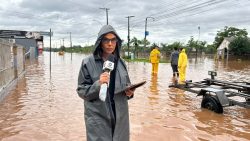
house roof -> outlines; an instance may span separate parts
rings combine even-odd
[[[231,42],[237,37],[232,37],[234,36],[230,37],[224,37],[224,40],[226,40],[230,42]],[[250,37],[247,37],[249,41],[250,41]]]
[[[229,43],[233,41],[236,37],[224,37],[223,41],[221,43],[217,49],[217,50],[221,50],[227,48],[228,50],[228,47]],[[225,42],[224,41],[230,42],[226,44],[225,43]],[[247,38],[250,42],[250,38],[248,37]]]
[[[234,37],[224,37],[224,40],[226,40],[230,42],[231,42],[236,38]]]

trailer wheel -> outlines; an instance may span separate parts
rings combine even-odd
[[[212,96],[204,96],[201,104],[201,107],[204,108],[208,109],[217,113],[223,113],[223,108],[219,102],[216,97]]]
[[[250,102],[250,98],[248,97],[244,99],[246,99],[246,102]]]

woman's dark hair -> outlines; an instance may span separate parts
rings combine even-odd
[[[120,41],[117,41],[115,49],[113,53],[115,57],[115,59],[119,58],[120,57],[118,47],[119,47],[119,43],[118,42]],[[101,57],[103,52],[102,45],[102,41],[101,41],[97,48],[97,54]],[[115,35],[113,32],[108,32],[111,33],[112,33],[116,36],[117,39],[116,33]],[[106,34],[102,36],[102,40],[103,39]]]

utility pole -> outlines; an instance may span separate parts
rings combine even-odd
[[[131,60],[130,56],[130,52],[129,54],[130,50],[130,44],[129,46],[130,42],[130,21],[129,23],[130,19],[131,18],[136,16],[129,16],[124,18],[128,18],[128,44],[127,42],[128,49],[128,56]]]
[[[199,42],[200,38],[200,26],[198,26],[199,35],[198,38],[198,45],[200,45],[200,40]],[[198,51],[198,47],[196,47],[196,57],[197,59]],[[197,45],[196,44],[196,46],[197,46]]]
[[[107,26],[108,24],[108,10],[111,10],[108,8],[99,8],[106,11],[106,16]]]
[[[149,33],[147,30],[147,19],[149,18],[153,19],[154,22],[154,18],[152,17],[146,17],[145,24],[145,31],[144,35],[145,33],[144,40],[144,49],[143,47],[144,57],[145,57],[146,41],[146,38]]]
[[[51,35],[52,37],[51,27],[50,29],[50,79],[51,77]]]
[[[72,43],[71,36],[71,32],[69,32],[70,36],[70,42],[71,54],[71,61],[72,59],[72,50],[73,52],[72,47]]]
[[[198,42],[200,39],[200,26],[198,26],[199,35],[198,38]]]
[[[62,38],[63,40],[63,47],[65,47],[64,44],[64,38]]]

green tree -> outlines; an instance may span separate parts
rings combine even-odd
[[[175,47],[179,49],[180,48],[184,47],[183,43],[179,42],[174,42],[174,43],[167,45],[167,50],[166,51],[168,52],[172,52]]]
[[[201,54],[204,49],[206,44],[206,41],[202,41],[194,40],[195,39],[191,36],[190,40],[188,41],[187,46],[188,50],[191,51],[192,51],[194,48],[196,52],[196,56],[197,55],[199,51]]]
[[[246,29],[240,29],[233,27],[228,27],[226,25],[223,31],[217,31],[217,35],[216,35],[214,43],[213,43],[216,48],[218,48],[222,41],[223,41],[224,37],[247,37],[248,33],[247,33]]]
[[[160,43],[161,48],[166,48],[167,47],[167,43]]]
[[[135,37],[133,37],[131,41],[131,42],[133,46],[133,48],[132,48],[135,56],[136,56],[137,59],[138,57],[138,39]]]
[[[143,50],[146,52],[150,52],[150,47],[147,46],[151,44],[148,40],[146,40],[142,39],[141,42],[143,45]],[[146,42],[146,47],[144,47],[144,46]]]
[[[60,49],[61,51],[65,51],[65,46],[61,46]]]
[[[193,49],[193,48],[196,49],[197,47],[197,41],[194,40],[193,36],[191,36],[190,39],[187,44],[187,49],[190,51],[194,50]]]
[[[198,47],[197,48],[200,52],[201,54],[205,49],[205,47],[207,43],[206,41],[198,41]]]
[[[154,46],[158,46],[157,43],[154,42],[150,47],[151,48],[156,47]]]
[[[208,47],[204,48],[206,53],[211,54],[217,53],[215,52],[217,51],[215,46],[212,44],[213,45],[208,45],[206,46]]]
[[[238,37],[234,39],[229,45],[230,52],[231,52],[235,55],[239,55],[250,54],[250,42],[248,38],[246,37]]]
[[[167,43],[161,43],[160,45],[162,49],[162,51],[167,52],[168,48],[168,47]]]

